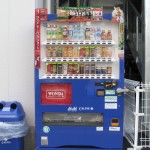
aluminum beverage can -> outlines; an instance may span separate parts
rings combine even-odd
[[[46,63],[46,72],[47,74],[51,74],[52,72],[52,64],[50,63]]]
[[[91,74],[95,74],[96,72],[95,64],[91,64]]]
[[[78,48],[75,47],[73,50],[73,57],[79,57],[79,52]]]
[[[96,57],[99,58],[101,57],[101,47],[96,47],[95,51],[96,49]]]
[[[73,47],[68,47],[68,55],[67,53],[68,57],[73,57]]]
[[[62,63],[58,63],[57,66],[57,74],[62,74]]]
[[[90,74],[90,64],[85,64],[85,74]]]
[[[58,47],[57,50],[57,57],[62,57],[62,47]]]
[[[112,74],[112,67],[107,67],[107,74]]]
[[[90,47],[90,49],[91,57],[95,57],[95,47]]]
[[[107,57],[107,52],[106,47],[102,47],[101,52],[101,57]]]
[[[90,57],[90,51],[89,47],[85,47],[85,57]]]
[[[80,69],[79,73],[82,74],[84,74],[84,64],[80,64]]]
[[[62,53],[63,57],[67,57],[68,55],[68,51],[67,53],[68,48],[67,47],[63,47]]]
[[[57,72],[57,65],[58,64],[54,63],[52,65],[52,74],[56,74]]]
[[[79,72],[79,67],[78,69],[79,64],[78,63],[74,63],[73,66],[73,74],[78,74]]]
[[[47,58],[51,57],[51,49],[52,48],[48,47],[46,49],[46,56]]]
[[[80,58],[84,58],[85,56],[85,48],[84,47],[80,47]]]
[[[57,52],[56,47],[52,47],[51,52],[52,57],[56,57],[57,56]]]
[[[73,65],[74,64],[70,63],[68,65],[68,74],[73,74]]]
[[[96,66],[96,74],[101,74],[101,67],[100,66]]]
[[[101,67],[101,74],[107,74],[107,68],[105,67]]]
[[[112,48],[110,47],[108,47],[107,54],[108,57],[112,57]]]
[[[62,66],[62,74],[66,74],[64,75],[68,74],[68,64],[66,63],[65,62]]]

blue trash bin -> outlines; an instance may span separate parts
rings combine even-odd
[[[16,102],[0,102],[0,150],[24,150],[24,137],[27,133],[28,129],[28,127],[27,123],[25,119],[25,113],[22,106],[19,102],[15,101]]]

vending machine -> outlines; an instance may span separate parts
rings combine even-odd
[[[122,93],[117,90],[124,87],[124,21],[123,12],[119,7],[115,7],[111,14],[104,14],[104,7],[69,7],[65,8],[57,8],[57,14],[47,14],[47,9],[36,9],[35,12],[35,103],[36,107],[35,111],[36,121],[36,150],[72,150],[76,149],[83,150],[110,149],[121,150],[123,142],[123,120],[124,98]]]

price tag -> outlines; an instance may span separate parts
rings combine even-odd
[[[86,24],[87,26],[91,26],[91,22],[87,21]]]

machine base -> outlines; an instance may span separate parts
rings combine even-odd
[[[115,149],[109,148],[111,149],[106,149],[92,148],[36,148],[36,150],[123,150],[121,149]]]

